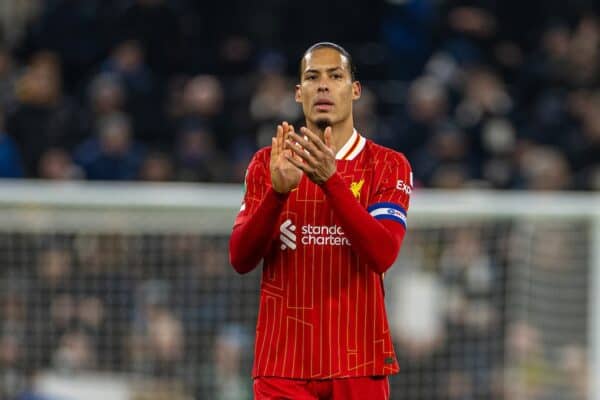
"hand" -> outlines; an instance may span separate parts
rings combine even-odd
[[[276,192],[284,194],[289,192],[298,186],[302,177],[302,171],[289,160],[295,160],[301,162],[301,160],[296,158],[292,151],[285,148],[285,138],[287,134],[294,133],[294,128],[285,121],[282,125],[278,125],[277,130],[276,137],[272,138],[270,165],[272,187]]]
[[[324,132],[324,138],[325,142],[318,136],[305,127],[301,127],[301,131],[305,137],[298,136],[293,130],[288,133],[286,143],[286,149],[290,149],[294,153],[294,157],[288,157],[288,161],[301,170],[316,184],[322,184],[328,180],[336,171],[336,163],[335,154],[331,146],[331,127],[327,127]]]

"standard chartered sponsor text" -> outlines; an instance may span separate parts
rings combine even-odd
[[[301,241],[303,245],[319,245],[342,246],[350,246],[350,241],[345,235],[343,230],[339,225],[327,226],[318,226],[308,224],[310,225],[302,225],[302,236]]]

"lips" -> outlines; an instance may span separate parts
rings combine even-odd
[[[333,106],[334,104],[333,102],[327,99],[319,99],[315,101],[315,105],[317,106],[324,105]]]
[[[333,109],[334,104],[331,100],[325,99],[317,99],[314,104],[317,110],[320,111],[329,111],[332,107]]]

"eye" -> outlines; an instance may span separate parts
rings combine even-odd
[[[307,80],[314,80],[316,79],[316,75],[308,75],[304,78]]]
[[[337,80],[342,79],[343,77],[343,75],[339,73],[335,73],[334,75],[333,73],[333,78]]]

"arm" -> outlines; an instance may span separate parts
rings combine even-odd
[[[254,269],[267,252],[271,241],[273,232],[290,191],[298,185],[303,173],[287,161],[287,157],[292,153],[288,150],[284,150],[284,133],[293,131],[293,127],[285,122],[277,127],[277,135],[272,140],[268,170],[267,169],[267,158],[263,155],[254,157],[249,166],[246,177],[246,191],[243,204],[234,224],[230,240],[229,253],[230,262],[236,271],[240,273],[246,273]]]
[[[351,242],[353,251],[366,260],[371,268],[377,273],[384,273],[393,263],[397,258],[405,233],[405,226],[392,219],[379,220],[372,216],[355,198],[340,176],[336,172],[321,186],[331,207]]]
[[[230,262],[236,271],[241,274],[249,272],[255,268],[266,253],[270,243],[271,236],[288,195],[286,194],[279,194],[269,187],[261,201],[258,204],[254,212],[247,217],[243,218],[238,217],[232,231],[229,249],[229,256]],[[245,202],[243,207],[247,206]]]

